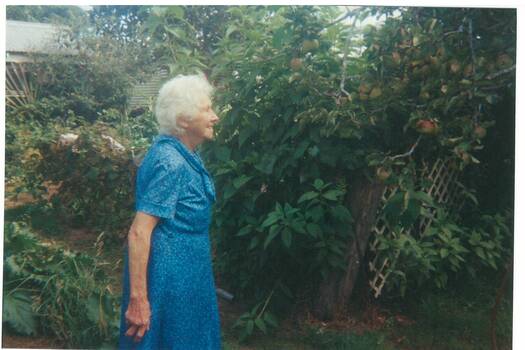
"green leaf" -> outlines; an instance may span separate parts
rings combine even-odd
[[[284,44],[290,40],[292,36],[292,32],[287,28],[283,27],[280,27],[280,28],[276,30],[272,38],[272,44],[273,48],[277,49],[281,49]]]
[[[278,322],[276,318],[268,311],[266,311],[263,317],[266,322],[267,323],[274,327],[276,327],[278,326]]]
[[[287,228],[285,228],[282,233],[281,237],[282,237],[283,244],[288,248],[290,248],[292,240],[292,235],[291,231]]]
[[[308,223],[306,227],[307,232],[313,237],[318,237],[322,235],[322,230],[321,228],[318,224],[314,223]]]
[[[304,226],[304,221],[293,221],[290,226],[295,232],[304,234],[305,233],[306,233]]]
[[[352,222],[353,220],[352,216],[350,212],[345,206],[341,205],[337,205],[331,209],[331,211],[334,217],[339,220],[345,222]]]
[[[238,29],[236,25],[230,25],[226,31],[224,38],[228,39],[227,38],[234,32],[239,30]]]
[[[481,247],[477,247],[473,250],[475,250],[475,252],[481,259],[486,260],[487,258],[484,251]]]
[[[246,235],[252,231],[252,227],[251,225],[247,225],[240,229],[236,235],[237,236],[242,236]]]
[[[184,11],[183,7],[179,6],[169,6],[168,9],[167,14],[172,15],[177,18],[182,19],[184,19]]]
[[[236,193],[237,189],[233,186],[231,184],[227,184],[224,191],[224,199],[226,200],[230,198]]]
[[[275,163],[277,159],[277,155],[273,154],[266,153],[262,158],[260,162],[256,165],[255,166],[256,169],[268,175],[269,175],[273,172],[273,168]]]
[[[302,202],[310,200],[314,198],[318,197],[319,194],[316,192],[310,191],[305,193],[298,199],[298,203],[302,203]]]
[[[413,199],[408,200],[408,201],[406,210],[403,213],[400,218],[401,225],[404,227],[409,227],[414,224],[419,216],[421,206],[420,202]]]
[[[326,192],[325,191],[322,196],[327,199],[332,201],[336,201],[338,197],[345,193],[339,190],[330,190]]]
[[[248,249],[251,250],[253,249],[258,245],[259,241],[259,237],[255,236],[251,239]]]
[[[255,324],[262,332],[266,334],[267,330],[264,320],[262,318],[258,318],[255,320]]]
[[[417,191],[412,193],[412,197],[431,206],[435,207],[436,206],[434,201],[433,199],[428,193],[420,191]]]
[[[278,221],[281,217],[278,213],[274,212],[271,212],[267,217],[265,221],[262,223],[261,227],[264,228],[272,225]]]
[[[275,225],[270,229],[270,231],[266,238],[264,243],[263,248],[266,249],[267,247],[271,242],[277,235],[280,231],[279,226]]]
[[[315,188],[320,191],[323,187],[324,183],[321,179],[316,179],[313,184],[314,188]]]
[[[240,130],[238,140],[239,148],[240,148],[251,135],[252,134],[252,130],[250,128],[246,127]]]
[[[100,307],[99,298],[95,295],[93,295],[89,297],[89,298],[86,305],[87,311],[86,315],[89,320],[96,324],[98,324],[100,320]]]
[[[249,320],[246,324],[246,332],[249,336],[250,335],[253,333],[254,324],[254,321],[253,320]]]
[[[166,12],[167,11],[167,7],[153,6],[151,9],[151,13],[155,16],[159,17],[163,16]]]
[[[294,152],[292,157],[295,159],[298,159],[304,156],[304,154],[309,145],[309,143],[308,141],[304,141],[299,144]]]
[[[96,168],[91,168],[86,174],[86,178],[88,178],[90,180],[95,180],[97,177],[99,173],[99,170]]]
[[[186,36],[186,34],[182,29],[178,28],[171,28],[167,26],[164,26],[164,29],[168,32],[172,34],[175,38],[179,39],[184,40]]]
[[[9,294],[4,294],[3,303],[3,322],[6,322],[11,325],[16,332],[25,335],[35,335],[37,332],[36,326],[37,326],[35,315],[32,309],[32,299],[28,293],[21,291],[15,291]]]
[[[318,147],[314,145],[315,146],[313,146],[308,149],[308,153],[313,157],[316,157],[319,153],[320,151]]]
[[[221,147],[217,147],[215,151],[215,155],[219,161],[226,163],[229,162],[231,155],[231,150],[228,148],[224,146],[219,146]]]
[[[251,176],[241,175],[241,176],[234,179],[233,182],[233,186],[237,189],[238,189],[254,177]]]

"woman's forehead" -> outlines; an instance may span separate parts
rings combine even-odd
[[[211,99],[209,97],[206,97],[202,98],[199,102],[199,107],[207,107],[211,105],[212,103]]]

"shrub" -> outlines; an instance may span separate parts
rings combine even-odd
[[[3,323],[16,332],[22,334],[52,334],[71,347],[96,347],[105,342],[114,341],[118,332],[119,318],[117,300],[112,293],[110,281],[103,269],[99,259],[83,253],[75,253],[54,244],[42,242],[21,223],[7,223],[5,227],[4,244],[4,294]]]

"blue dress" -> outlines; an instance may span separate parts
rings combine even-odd
[[[124,335],[128,328],[124,317],[129,301],[129,278],[128,251],[125,252],[119,345],[119,349],[190,349],[194,350],[207,349],[221,349],[220,325],[212,267],[208,232],[211,205],[215,200],[215,192],[212,180],[197,153],[191,151],[174,136],[160,135],[156,139],[146,155],[137,173],[136,188],[136,210],[159,217],[159,222],[152,233],[147,274],[148,299],[151,307],[151,318],[150,329],[139,343],[134,343],[132,338]]]

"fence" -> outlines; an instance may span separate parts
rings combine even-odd
[[[453,164],[453,158],[439,158],[431,165],[424,163],[420,171],[420,179],[426,179],[430,180],[431,185],[426,188],[418,189],[430,195],[436,203],[446,204],[449,208],[460,209],[464,203],[464,199],[461,195],[463,186],[458,180],[460,172]],[[389,228],[379,214],[378,219],[373,230],[373,238],[369,246],[371,258],[369,264],[369,270],[372,276],[369,283],[375,297],[379,297],[399,254],[399,251],[394,259],[382,258],[378,252],[379,236],[391,234]],[[410,234],[415,236],[424,231],[432,222],[435,215],[435,210],[430,209],[431,216],[427,217],[422,217],[416,225],[402,229],[403,233]],[[390,186],[385,188],[382,198],[382,203],[379,207],[378,214],[384,209],[387,202],[399,189],[395,186]]]

